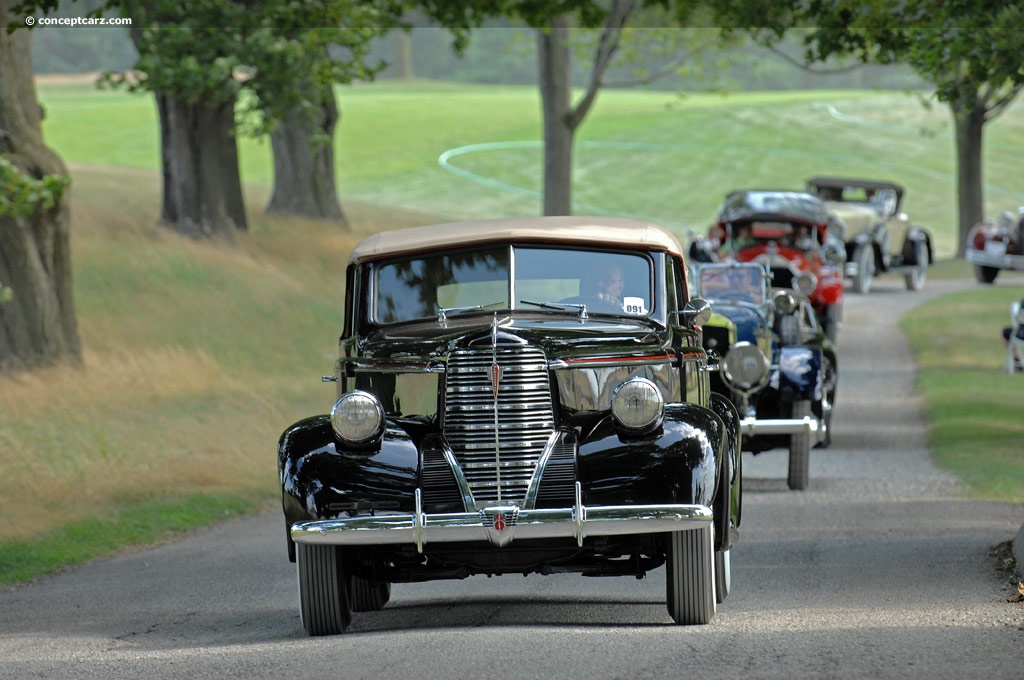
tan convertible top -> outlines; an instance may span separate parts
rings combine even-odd
[[[433,250],[437,248],[480,244],[492,242],[508,243],[541,242],[557,244],[575,244],[635,248],[664,251],[681,257],[682,248],[675,236],[664,228],[651,222],[626,218],[606,217],[565,216],[561,217],[530,217],[469,221],[414,227],[375,234],[358,243],[351,253],[348,263],[360,263],[394,255]]]

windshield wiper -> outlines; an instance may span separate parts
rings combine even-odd
[[[553,309],[563,311],[574,309],[578,310],[578,319],[581,324],[588,319],[588,315],[586,305],[582,303],[550,302],[540,302],[523,299],[519,303],[534,305],[546,309]]]
[[[448,308],[437,306],[437,322],[443,328],[447,328],[448,315],[453,314],[459,314],[476,311],[482,311],[487,308],[495,307],[504,304],[503,300],[485,305],[476,305],[453,307]]]

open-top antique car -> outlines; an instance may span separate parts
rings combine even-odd
[[[667,610],[676,624],[708,622],[730,589],[730,549],[737,537],[741,511],[740,418],[730,400],[711,392],[709,363],[699,335],[711,312],[703,300],[690,299],[680,244],[670,233],[651,223],[619,218],[548,217],[454,223],[379,233],[359,243],[351,253],[346,277],[345,314],[335,375],[339,395],[329,412],[295,422],[279,439],[279,468],[289,556],[297,565],[301,622],[311,636],[344,632],[354,611],[378,610],[388,602],[392,583],[486,575],[573,572],[592,576],[641,575],[665,565]]]
[[[1024,271],[1024,207],[1020,207],[1016,218],[1011,212],[1004,212],[995,220],[987,220],[972,227],[967,236],[965,258],[973,264],[975,277],[979,283],[992,284],[1001,270],[1009,270]]]
[[[827,207],[836,213],[846,226],[847,277],[851,279],[853,290],[858,293],[868,293],[874,276],[889,273],[903,274],[907,290],[916,291],[923,287],[929,266],[933,261],[932,235],[927,228],[911,224],[908,215],[901,210],[905,189],[894,182],[821,176],[807,179],[807,191],[824,200]]]
[[[691,242],[690,257],[692,262],[757,262],[771,268],[773,287],[794,289],[808,298],[826,335],[833,341],[837,339],[842,317],[843,285],[842,273],[845,257],[841,236],[845,225],[817,197],[801,192],[765,190],[737,190],[728,194],[707,237]]]
[[[790,489],[801,490],[808,486],[810,451],[815,446],[827,447],[831,441],[831,422],[838,380],[838,361],[836,348],[820,327],[807,298],[797,291],[782,288],[770,289],[770,273],[761,263],[721,263],[693,265],[695,294],[710,302],[717,316],[726,319],[726,323],[716,323],[714,318],[704,327],[703,341],[707,349],[718,354],[720,371],[712,376],[712,390],[729,395],[741,415],[742,449],[754,453],[780,448],[789,449],[787,482]]]

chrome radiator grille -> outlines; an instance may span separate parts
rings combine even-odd
[[[534,469],[553,430],[553,413],[546,359],[541,351],[535,348],[499,347],[494,352],[488,347],[484,350],[467,350],[452,352],[447,367],[443,430],[477,503],[522,503]]]

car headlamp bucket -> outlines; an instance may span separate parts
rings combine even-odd
[[[777,291],[773,296],[773,301],[775,309],[780,313],[784,315],[792,315],[798,308],[798,304],[796,299],[793,294],[787,291]]]
[[[661,424],[664,412],[664,400],[657,386],[650,380],[640,377],[634,377],[621,384],[612,394],[612,415],[619,425],[632,432],[643,432],[651,430]]]
[[[373,394],[360,390],[344,393],[337,401],[332,409],[331,416],[332,427],[339,439],[348,444],[355,445],[367,444],[377,438],[383,430],[384,422],[384,414],[382,404]]]
[[[814,291],[817,285],[817,278],[813,273],[806,271],[802,271],[795,276],[792,283],[797,290],[806,296],[810,296]]]
[[[732,389],[742,392],[747,393],[757,390],[767,382],[770,372],[770,362],[763,352],[755,345],[749,342],[739,342],[730,349],[721,364],[721,370],[724,380]]]

